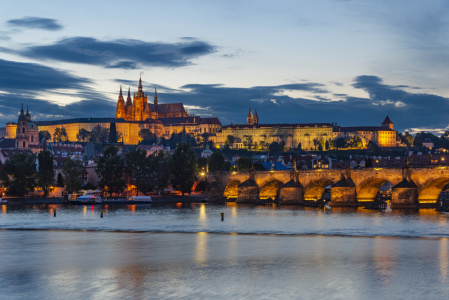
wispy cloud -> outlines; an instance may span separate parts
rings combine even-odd
[[[53,31],[61,30],[64,27],[58,23],[57,20],[48,18],[32,17],[23,17],[25,18],[16,19],[12,19],[7,21],[7,24],[14,27],[24,28],[31,29],[37,29]]]
[[[31,46],[22,50],[12,51],[16,54],[36,59],[40,59],[61,61],[73,63],[103,66],[109,68],[135,69],[144,66],[150,66],[176,68],[192,64],[192,60],[201,56],[207,55],[216,51],[216,47],[206,42],[192,39],[185,39],[181,42],[177,43],[147,42],[139,40],[129,39],[121,39],[105,41],[101,41],[90,37],[73,37],[64,39],[50,45],[38,46]]]

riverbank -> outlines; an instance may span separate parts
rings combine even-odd
[[[174,195],[153,195],[151,196],[153,203],[204,203],[208,201],[208,198],[203,194],[193,194],[189,195],[182,196]],[[62,197],[50,197],[28,198],[9,198],[2,198],[7,201],[0,204],[5,205],[21,205],[25,204],[29,205],[38,204],[63,204],[68,202]],[[110,199],[116,199],[115,197]]]

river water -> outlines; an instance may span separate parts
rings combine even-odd
[[[386,299],[449,299],[449,215],[429,210],[406,211],[402,210],[372,211],[361,209],[324,209],[281,206],[260,206],[196,204],[175,204],[162,206],[149,205],[108,207],[47,205],[23,206],[3,205],[0,220],[0,299]],[[99,217],[101,208],[104,212],[104,218]],[[224,212],[224,222],[219,216]]]

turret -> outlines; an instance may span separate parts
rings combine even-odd
[[[129,87],[127,99],[126,104],[126,106],[131,106],[132,104],[131,96],[130,91],[130,87]]]
[[[252,125],[253,123],[253,115],[251,109],[250,107],[249,112],[247,116],[247,123],[248,125]]]
[[[155,87],[154,101],[154,105],[157,106],[158,102],[157,97],[157,90]]]
[[[394,130],[394,124],[387,115],[385,119],[381,125],[383,127],[390,128],[388,129]]]
[[[258,124],[258,118],[257,111],[255,108],[255,111],[253,119],[253,124]]]
[[[116,118],[125,118],[126,114],[125,110],[125,106],[124,99],[122,93],[122,88],[120,85],[120,92],[118,100],[116,114]]]

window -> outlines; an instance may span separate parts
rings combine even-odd
[[[31,136],[31,142],[34,142],[34,136]]]
[[[25,128],[23,126],[22,131],[22,133],[25,133]]]
[[[23,147],[26,147],[26,144],[24,140],[23,143]]]

